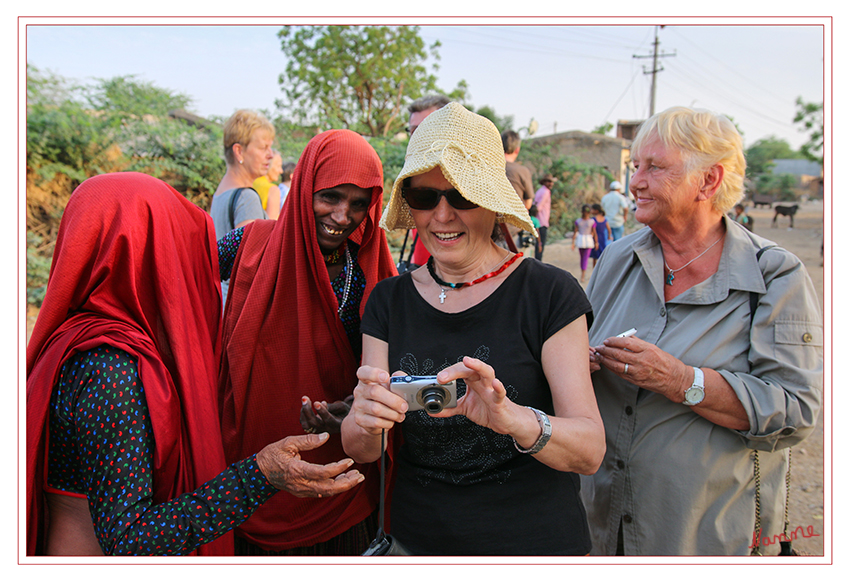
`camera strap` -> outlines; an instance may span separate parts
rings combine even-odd
[[[379,461],[380,481],[379,504],[379,526],[377,534],[378,538],[385,536],[384,527],[385,529],[385,459],[386,439],[387,431],[382,428],[381,443],[381,453]]]

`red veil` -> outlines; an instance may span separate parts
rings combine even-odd
[[[70,197],[61,222],[46,295],[27,350],[27,555],[43,552],[45,510],[42,489],[45,483],[46,445],[50,395],[63,363],[74,354],[107,343],[136,357],[154,432],[154,503],[159,503],[193,490],[225,469],[215,394],[220,344],[221,291],[213,223],[208,215],[160,180],[136,172],[96,176],[82,183]],[[198,549],[198,555],[232,555],[232,535],[227,535]]]
[[[299,421],[300,397],[305,394],[313,401],[339,401],[351,394],[357,382],[356,371],[358,364],[337,313],[338,306],[317,241],[312,193],[346,183],[373,190],[367,218],[349,238],[360,245],[358,260],[367,280],[360,313],[377,281],[396,274],[384,232],[378,227],[382,208],[383,176],[380,158],[363,137],[349,130],[330,130],[311,139],[297,165],[281,217],[276,221],[256,221],[246,227],[231,279],[223,331],[223,357],[219,383],[222,396],[222,427],[226,459],[245,457],[282,438],[305,433]],[[359,468],[367,477],[367,482],[344,494],[325,499],[299,498],[278,493],[239,528],[241,536],[267,550],[278,551],[319,543],[332,538],[365,519],[377,506],[377,476],[374,465]],[[345,458],[339,435],[333,435],[322,448],[303,454],[307,461],[323,464]]]

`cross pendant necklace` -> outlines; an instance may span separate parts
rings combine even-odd
[[[441,292],[439,296],[440,302],[442,304],[443,304],[447,295],[446,295],[445,291],[446,290],[441,287]]]

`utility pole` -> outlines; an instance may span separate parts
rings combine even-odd
[[[658,65],[658,59],[661,57],[676,56],[675,50],[672,54],[664,53],[659,53],[658,49],[659,45],[658,32],[660,26],[656,26],[653,47],[653,55],[633,55],[633,58],[652,58],[653,62],[652,69],[647,72],[644,66],[644,74],[652,74],[651,84],[650,107],[649,117],[655,114],[656,81],[656,74],[664,69]],[[663,24],[660,28],[664,28]]]

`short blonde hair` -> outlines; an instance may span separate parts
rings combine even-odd
[[[632,151],[639,151],[652,135],[657,135],[665,147],[675,147],[682,152],[687,173],[705,170],[716,164],[722,165],[724,169],[724,178],[712,199],[712,204],[715,210],[721,213],[729,211],[743,196],[746,165],[741,136],[732,122],[725,116],[702,109],[692,109],[684,107],[672,107],[653,116],[643,123],[631,146]]]
[[[238,143],[245,147],[249,144],[255,132],[259,130],[265,130],[269,132],[273,138],[275,133],[275,129],[271,122],[262,115],[254,111],[243,109],[235,112],[224,125],[224,153],[227,164],[233,164],[235,161],[233,153],[233,146]]]

